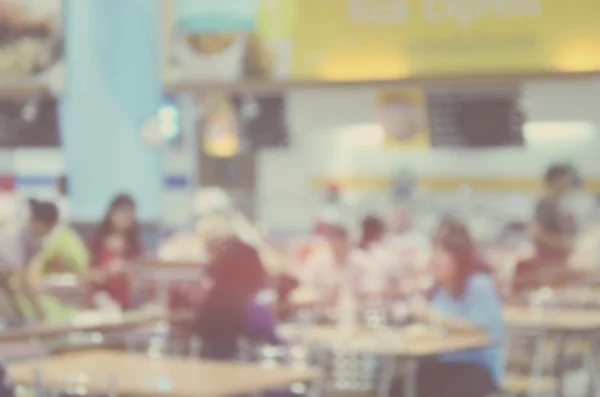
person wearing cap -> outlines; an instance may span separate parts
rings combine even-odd
[[[178,242],[172,239],[159,252],[159,258],[166,260],[189,260],[198,262],[198,266],[210,273],[214,260],[235,238],[235,232],[225,216],[214,214],[207,214],[196,222],[194,234],[180,235]],[[169,289],[169,301],[172,309],[188,309],[195,306],[204,299],[209,286],[204,281],[198,282],[177,282],[172,284]]]
[[[568,260],[574,248],[577,235],[577,225],[574,215],[565,207],[565,201],[569,194],[578,184],[579,179],[576,172],[569,164],[557,163],[550,166],[545,174],[546,193],[538,202],[535,208],[534,217],[529,228],[529,232],[535,247],[535,254],[533,258],[520,262],[515,271],[515,287],[519,289],[531,284],[551,284],[564,278]]]
[[[86,245],[75,231],[59,222],[59,211],[54,203],[30,200],[30,217],[29,228],[32,235],[42,242],[41,249],[33,257],[27,266],[27,280],[31,287],[41,284],[45,276],[52,273],[69,273],[84,277],[89,269],[90,261],[89,255]]]

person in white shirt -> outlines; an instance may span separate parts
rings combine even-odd
[[[386,227],[385,223],[380,218],[373,216],[366,216],[362,222],[362,233],[361,240],[358,247],[353,254],[353,258],[358,262],[360,277],[358,288],[361,294],[374,295],[380,295],[390,291],[394,277],[394,267],[396,261],[392,251],[385,243]]]
[[[406,280],[407,285],[414,285],[414,277],[418,277],[422,274],[427,273],[427,269],[432,250],[431,239],[426,235],[414,229],[411,217],[409,213],[403,210],[397,210],[392,217],[392,232],[387,240],[387,244],[396,259],[395,271],[397,279]],[[402,286],[401,289],[406,289]]]
[[[311,288],[317,291],[323,302],[331,302],[336,299],[340,289],[343,287],[349,287],[356,290],[359,275],[360,275],[358,263],[353,253],[348,232],[343,226],[337,225],[330,225],[326,231],[326,237],[328,244],[328,249],[320,251],[314,254],[298,272],[297,277],[301,286],[305,288]]]

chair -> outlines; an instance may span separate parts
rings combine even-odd
[[[240,339],[238,342],[238,359],[243,362],[250,362],[258,364],[265,368],[272,369],[284,366],[295,368],[304,368],[311,367],[323,369],[323,357],[320,351],[309,346],[295,345],[274,345],[255,343],[246,339]],[[291,385],[290,390],[292,394],[318,396],[322,395],[323,385],[322,381],[316,381],[309,385],[300,382]]]
[[[506,338],[506,366],[508,373],[503,385],[504,392],[512,396],[528,396],[537,397],[554,395],[558,386],[554,374],[557,354],[556,343],[548,343],[555,341],[550,340],[545,330],[534,331],[524,330],[517,330],[511,332]]]
[[[334,351],[329,351],[324,354],[323,370],[325,382],[325,392],[328,394],[343,394],[354,393],[365,394],[374,392],[381,396],[388,396],[393,379],[395,375],[395,358],[391,356],[382,356],[358,353],[350,350],[343,350],[337,349]]]
[[[557,386],[555,379],[551,377],[545,377],[533,378],[529,375],[513,374],[508,374],[503,384],[504,395],[519,397],[522,396],[552,396],[556,394]]]

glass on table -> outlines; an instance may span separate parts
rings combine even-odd
[[[538,313],[542,313],[552,302],[555,294],[553,289],[549,287],[544,287],[537,290],[533,291],[528,294],[528,299],[529,307],[534,311]]]

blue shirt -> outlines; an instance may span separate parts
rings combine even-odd
[[[470,276],[466,283],[464,295],[458,299],[454,297],[441,287],[434,294],[431,301],[432,306],[441,313],[462,319],[486,330],[492,339],[492,346],[485,348],[447,354],[439,356],[440,361],[449,362],[463,362],[476,364],[485,367],[489,372],[497,385],[501,385],[504,378],[504,364],[502,343],[504,332],[504,327],[502,313],[502,302],[493,279],[487,273],[477,273]]]

